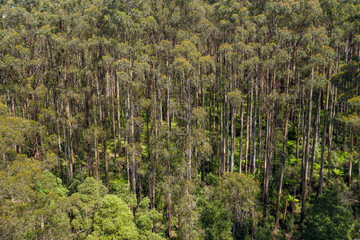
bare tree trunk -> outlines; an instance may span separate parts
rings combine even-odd
[[[284,115],[285,120],[284,135],[283,141],[282,158],[282,164],[281,169],[279,186],[277,199],[276,210],[276,225],[278,228],[279,224],[279,215],[281,198],[283,185],[284,174],[285,170],[286,156],[286,148],[288,137],[288,118],[289,113],[287,109],[285,107],[285,117]]]
[[[332,100],[330,104],[330,115],[328,131],[329,131],[328,136],[328,154],[327,158],[328,164],[328,178],[330,178],[331,168],[332,167],[331,160],[331,151],[332,143],[333,125],[333,120],[335,113],[335,99],[336,99],[335,95],[335,91],[333,90],[331,91],[334,93],[331,98]]]
[[[98,107],[94,106],[94,123],[95,127],[94,140],[94,145],[95,149],[94,154],[95,152],[95,167],[96,179],[99,180],[100,178],[100,170],[99,166],[100,164],[99,155],[98,136],[97,119],[97,108]]]
[[[223,128],[224,124],[223,117],[223,109],[224,108],[220,107],[220,134],[219,151],[219,176],[222,176],[223,174],[223,170],[224,152],[224,146],[223,141],[224,143],[224,133]]]
[[[241,103],[240,112],[240,134],[239,145],[240,143],[239,150],[239,174],[243,173],[242,172],[242,160],[243,144],[243,133],[244,123],[243,119],[244,119],[243,103]]]
[[[266,130],[265,155],[264,173],[263,192],[263,193],[264,204],[263,215],[266,220],[268,203],[269,193],[269,181],[270,173],[271,149],[270,144],[271,146],[270,139],[271,123],[272,119],[272,115],[270,110],[268,110],[267,113],[267,125]]]
[[[358,176],[360,176],[360,157],[359,155],[358,166]]]
[[[135,100],[131,99],[131,102],[128,103],[130,107],[131,105],[130,114],[130,130],[131,132],[129,138],[131,139],[130,143],[131,151],[130,153],[131,157],[131,186],[132,192],[136,193],[136,149],[135,137],[134,120],[134,101]],[[130,100],[129,96],[128,95],[128,100]]]
[[[60,135],[61,137],[60,125],[60,121],[57,110],[56,108],[56,118],[57,128],[58,144],[58,152],[59,158],[60,172],[60,176],[63,177],[64,177],[63,174],[63,169],[61,160],[63,159],[62,156],[61,138]],[[67,185],[68,186],[69,182],[68,184],[68,180],[66,177]]]
[[[228,97],[226,93],[225,98],[225,109],[226,129],[226,170],[228,173],[230,169],[229,152],[229,110]]]
[[[204,184],[205,180],[205,158],[204,151],[201,155],[201,180]],[[202,101],[201,100],[202,108],[205,109],[205,97],[204,88],[202,85],[201,89]],[[204,120],[201,120],[201,127],[204,132],[206,131],[206,128]]]
[[[292,208],[292,214],[294,218],[295,210],[295,208],[296,204],[295,206],[296,200],[296,187],[294,187],[293,199]]]
[[[68,186],[69,184],[69,168],[67,160],[68,152],[67,144],[66,129],[65,124],[63,124],[63,131],[63,135],[65,143],[64,148],[64,159],[63,159],[65,164],[66,176],[66,180]],[[62,110],[62,113],[61,111],[62,119],[63,123],[65,122],[64,119],[64,105],[63,101],[61,106]]]
[[[328,82],[326,98],[325,110],[323,127],[322,144],[321,159],[321,163],[319,177],[319,182],[317,192],[317,197],[322,194],[322,190],[324,178],[324,166],[325,160],[326,142],[326,138],[327,126],[329,127],[331,126],[327,122],[330,117],[331,120],[331,112],[329,117],[328,115],[329,115],[328,111],[330,102],[330,98],[332,98],[332,92],[331,83],[330,79],[332,71],[331,66],[329,69]]]
[[[348,177],[349,178],[348,186],[350,189],[351,185],[352,173],[352,169],[353,161],[352,156],[350,156],[349,166]],[[350,140],[351,142],[350,147],[350,151],[354,152],[353,151],[353,143],[354,141],[353,136],[354,135],[350,134]]]
[[[301,211],[302,215],[304,214],[306,201],[307,193],[307,181],[308,175],[309,155],[309,147],[311,132],[311,124],[312,102],[313,88],[311,87],[309,94],[308,116],[308,123],[307,130],[306,143],[305,156],[305,160],[303,168],[303,172],[302,189],[302,206]]]
[[[125,137],[127,145],[125,149],[126,153],[126,165],[127,173],[128,187],[131,188],[130,177],[130,163],[129,156],[130,158],[129,150],[131,142],[130,133],[130,127],[129,118],[130,114],[129,113],[130,109],[129,104],[129,90],[127,89],[125,93],[125,127],[126,125]]]
[[[117,130],[118,134],[117,138],[118,142],[117,148],[118,146],[118,156],[121,157],[121,119],[120,98],[120,80],[118,79],[117,78],[115,74],[115,80],[117,85],[116,86],[116,95],[117,101],[116,99],[117,105]]]
[[[325,117],[323,127],[322,144],[321,158],[321,162],[319,178],[319,182],[317,194],[317,198],[322,192],[323,181],[324,173],[324,163],[325,159],[326,141],[326,136],[327,118],[325,114]]]
[[[68,149],[69,167],[69,175],[72,180],[74,173],[74,159],[72,145],[72,139],[71,141],[72,133],[72,129],[70,119],[70,105],[69,101],[67,101],[66,106],[66,114],[68,131],[67,132],[67,145]]]
[[[301,99],[302,99],[302,95],[301,94],[299,106],[298,109],[297,130],[297,138],[296,153],[296,157],[298,160],[299,156],[299,151],[300,137],[300,133],[301,119],[301,115],[302,103],[301,105],[302,100]]]
[[[131,182],[132,190],[135,194],[136,192],[136,158],[135,154],[136,150],[136,146],[134,136],[135,135],[134,128],[134,117],[132,111],[131,112],[131,139],[132,137],[131,144],[132,142],[131,148],[132,146],[131,152],[132,150],[131,155],[132,159],[131,166]]]
[[[236,130],[235,121],[236,113],[233,104],[231,104],[231,159],[230,168],[230,172],[233,173],[234,167],[234,163],[235,145]]]
[[[317,103],[317,107],[315,123],[315,128],[313,140],[313,145],[311,159],[311,165],[309,183],[309,195],[311,192],[311,187],[313,178],[314,168],[316,157],[316,149],[318,140],[320,124],[320,115],[322,95],[321,89],[319,89],[318,94]]]
[[[115,80],[111,86],[111,90],[110,88],[111,94],[111,111],[112,125],[114,150],[114,163],[116,163],[117,148],[116,141],[117,136],[116,131],[115,110],[116,111],[115,103],[115,99],[116,77]],[[110,108],[109,109],[110,111]]]
[[[187,152],[188,156],[187,171],[187,180],[189,180],[191,179],[192,169],[191,170],[192,164],[192,152],[191,133],[191,111],[190,92],[190,81],[191,80],[187,79],[187,90],[186,115],[187,115],[186,120],[187,138]]]
[[[106,142],[106,138],[104,135],[103,140],[103,150],[104,154],[105,170],[105,181],[107,189],[109,189],[109,169],[108,165],[109,165],[108,161],[107,150]]]
[[[287,212],[288,203],[288,199],[286,199],[284,212],[283,219],[283,225],[285,223]]]
[[[261,163],[262,155],[262,116],[261,116],[262,114],[260,110],[260,105],[259,108],[259,125],[258,142],[258,147],[259,151],[258,156],[258,176],[260,176]]]
[[[254,110],[253,133],[253,157],[252,161],[253,171],[253,175],[255,175],[256,171],[256,131],[257,113],[257,97],[258,89],[256,84],[255,86],[254,103]]]
[[[248,95],[247,102],[248,102],[247,106],[247,110],[246,129],[246,136],[245,153],[245,174],[247,174],[248,170],[248,159],[249,151],[250,133],[250,98]]]

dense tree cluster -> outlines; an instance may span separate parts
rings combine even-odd
[[[0,8],[0,238],[5,239],[299,239],[349,239],[360,236],[360,49],[360,0],[173,0],[1,0]]]

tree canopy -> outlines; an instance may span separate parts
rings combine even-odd
[[[112,0],[1,0],[0,5],[0,239],[321,239],[343,239],[360,238],[359,186],[360,170],[360,0],[310,0],[136,0],[128,1]]]

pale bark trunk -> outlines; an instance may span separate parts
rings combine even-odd
[[[321,90],[319,90],[318,93],[317,103],[317,107],[315,123],[315,127],[313,141],[313,145],[311,157],[311,165],[309,183],[309,195],[311,191],[311,187],[313,178],[314,168],[316,157],[316,149],[318,141],[320,124],[320,117],[322,94]]]
[[[311,131],[311,126],[312,100],[313,88],[311,87],[309,94],[308,116],[308,121],[307,132],[306,141],[305,156],[305,160],[303,170],[302,190],[302,204],[301,213],[303,214],[305,210],[306,199],[307,195],[307,183],[308,175],[309,155],[309,150]]]
[[[254,103],[254,110],[253,133],[253,154],[252,159],[253,171],[253,175],[255,175],[256,171],[256,131],[257,113],[257,94],[258,90],[256,84],[255,86]]]
[[[234,167],[234,163],[235,145],[235,136],[236,138],[235,130],[236,132],[235,119],[236,115],[234,106],[232,104],[231,106],[232,110],[231,121],[231,157],[230,172],[233,173]]]
[[[239,145],[240,143],[239,150],[239,174],[243,173],[242,172],[242,160],[243,144],[243,132],[244,124],[243,117],[244,119],[243,103],[241,103],[240,112],[240,134]]]
[[[280,176],[280,180],[278,192],[276,208],[276,226],[279,226],[279,215],[281,198],[282,194],[283,182],[285,170],[286,154],[286,148],[288,137],[288,116],[289,114],[286,108],[285,110],[286,112],[284,118],[285,118],[284,137],[283,141],[282,158],[282,163]]]

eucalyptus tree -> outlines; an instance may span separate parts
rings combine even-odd
[[[192,166],[193,150],[194,140],[192,134],[192,123],[191,116],[193,103],[194,99],[192,97],[192,90],[196,83],[199,77],[197,69],[198,65],[197,63],[200,56],[200,52],[196,48],[196,47],[192,42],[188,41],[184,41],[180,44],[175,46],[174,51],[173,49],[175,58],[173,64],[173,68],[179,82],[184,85],[184,89],[180,89],[180,96],[178,96],[181,102],[183,109],[186,139],[187,139],[185,144],[186,148],[187,167],[186,176],[189,181],[192,177]]]
[[[231,132],[232,136],[231,139],[231,158],[230,167],[230,171],[232,174],[234,170],[234,166],[235,158],[234,160],[235,148],[235,137],[236,139],[235,119],[237,111],[242,107],[243,103],[243,97],[241,91],[237,90],[228,93],[228,97],[231,107],[232,114],[231,123],[232,129],[231,127]],[[242,144],[243,122],[242,116],[240,116],[241,118],[241,126],[240,145],[241,150],[242,148]],[[239,163],[239,172],[241,172],[241,167],[242,167],[241,163]],[[242,109],[241,110],[242,114],[244,114],[243,113]],[[241,156],[241,152],[240,150],[240,154]]]
[[[204,1],[200,0],[70,1],[9,1],[0,3],[0,97],[4,105],[0,104],[0,149],[1,169],[6,169],[23,155],[42,161],[42,166],[61,178],[73,193],[81,178],[94,177],[96,182],[102,180],[111,193],[115,193],[113,182],[124,182],[131,190],[131,204],[127,203],[134,212],[134,217],[124,214],[122,201],[111,196],[105,200],[94,192],[88,193],[97,198],[95,207],[86,201],[86,196],[78,197],[72,196],[70,220],[74,238],[86,238],[95,227],[92,237],[107,237],[108,230],[115,236],[126,235],[120,228],[116,231],[107,229],[102,220],[113,222],[111,229],[121,222],[118,217],[124,215],[131,230],[129,238],[142,237],[192,239],[205,237],[222,238],[238,237],[250,234],[260,239],[268,222],[280,226],[281,212],[284,207],[284,222],[288,225],[286,195],[292,193],[293,214],[297,199],[301,194],[302,216],[306,219],[305,206],[314,204],[314,182],[318,182],[318,196],[335,177],[352,183],[358,142],[359,50],[359,10],[357,1],[312,0],[250,1],[226,0]],[[260,216],[255,208],[244,210],[237,198],[243,199],[230,185],[262,185],[263,216],[264,226],[257,229],[255,225],[244,223],[250,221],[258,223]],[[211,221],[205,214],[215,214],[213,219],[224,220],[224,224]],[[341,163],[337,157],[347,154],[352,157]],[[102,201],[104,205],[97,215],[96,224],[92,220]],[[229,189],[230,196],[222,195],[220,188]],[[102,212],[115,210],[116,214],[106,217]],[[166,227],[160,224],[161,213],[166,219]],[[210,205],[196,199],[214,199]],[[296,189],[301,183],[301,193],[296,194]],[[238,167],[242,176],[234,174]],[[84,213],[89,205],[91,214]],[[250,174],[260,180],[254,182]],[[220,208],[216,212],[208,208]]]

